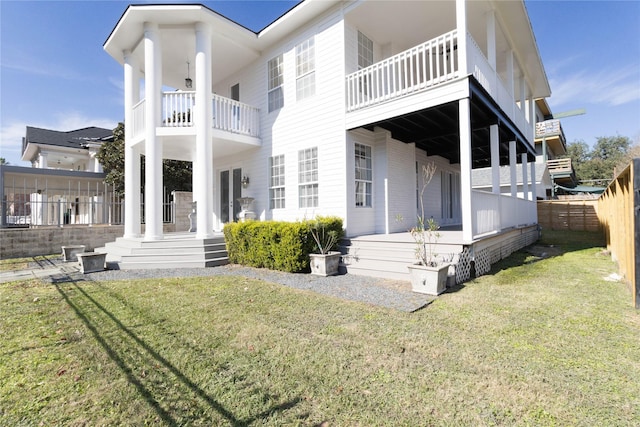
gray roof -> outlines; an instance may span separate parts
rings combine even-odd
[[[23,146],[23,151],[29,143],[48,145],[72,148],[87,148],[87,143],[101,143],[107,140],[113,139],[113,130],[95,127],[91,127],[70,131],[64,132],[33,127],[27,126],[25,140]]]

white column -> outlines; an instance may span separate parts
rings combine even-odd
[[[124,237],[127,238],[139,237],[141,233],[140,214],[140,156],[139,149],[132,146],[133,120],[133,107],[139,100],[140,95],[139,78],[139,68],[137,62],[130,51],[124,51],[124,99],[125,121],[125,147],[124,151],[125,161],[125,180],[124,185],[125,189],[124,216]]]
[[[487,43],[487,58],[492,68],[496,71],[496,38],[495,17],[495,13],[493,9],[486,13],[486,21]]]
[[[509,141],[509,155],[510,171],[510,175],[511,183],[510,181],[511,193],[511,197],[517,197],[517,158],[516,145],[516,141]]]
[[[516,98],[515,94],[514,85],[514,58],[512,50],[508,50],[505,54],[506,60],[506,75],[507,79],[506,86],[507,84],[507,89],[514,99]]]
[[[163,239],[162,208],[163,199],[162,194],[163,179],[162,174],[162,142],[156,135],[156,127],[160,125],[161,110],[162,64],[160,41],[160,37],[157,24],[145,22],[144,27],[145,71],[145,163],[145,240],[159,240]]]
[[[492,192],[495,194],[500,194],[501,190],[500,189],[501,184],[500,179],[500,170],[499,147],[499,130],[498,125],[490,125],[490,145],[491,165],[492,187]]]
[[[471,174],[472,164],[471,137],[470,110],[470,103],[469,98],[464,98],[459,101],[460,157],[461,191],[462,223],[463,241],[467,242],[471,242],[473,238],[474,228],[474,215],[472,203],[472,178]]]
[[[535,161],[530,163],[531,187],[532,198],[531,199],[532,201],[536,201],[537,199],[536,175],[536,171],[535,167],[536,163]]]
[[[456,26],[458,37],[458,44],[459,66],[460,74],[464,75],[468,74],[467,69],[467,28],[466,5],[466,0],[456,0]]]
[[[527,172],[527,168],[528,166],[527,159],[527,154],[526,152],[522,154],[521,153],[522,171],[523,194],[523,199],[526,200],[530,200],[529,196],[528,170]]]
[[[48,166],[47,157],[48,153],[46,152],[42,152],[42,150],[39,154],[38,168],[42,169],[46,169]]]
[[[213,154],[212,141],[212,114],[211,95],[212,91],[211,74],[212,70],[211,35],[211,28],[206,24],[197,22],[195,31],[196,41],[195,74],[195,85],[196,89],[195,102],[196,107],[194,116],[196,132],[196,160],[194,164],[194,180],[198,182],[198,186],[194,186],[194,198],[197,202],[197,223],[196,238],[202,239],[213,237],[213,171],[212,158]]]

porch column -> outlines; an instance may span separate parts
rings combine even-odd
[[[462,233],[463,241],[468,242],[472,241],[474,232],[474,218],[472,202],[472,176],[471,172],[472,166],[471,135],[470,112],[470,103],[469,98],[464,98],[459,100],[459,104],[460,164],[461,186],[462,227]]]
[[[510,177],[511,197],[517,197],[517,160],[516,145],[516,141],[514,140],[509,142],[509,153],[510,173]]]
[[[162,64],[160,38],[158,31],[158,25],[154,23],[144,22],[145,73],[145,96],[146,100],[145,119],[145,240],[163,240],[162,207],[163,200],[162,193],[163,180],[162,171],[162,140],[156,136],[156,127],[160,126],[161,110]]]
[[[499,147],[499,130],[498,125],[490,125],[490,145],[491,165],[492,187],[492,192],[495,194],[501,194],[500,170]]]
[[[536,173],[536,163],[535,161],[530,163],[531,187],[532,198],[531,200],[535,202],[537,200]]]
[[[496,40],[495,17],[495,12],[493,9],[486,13],[486,21],[487,43],[487,59],[493,70],[497,70],[496,63]]]
[[[467,65],[467,28],[466,5],[466,0],[456,0],[456,25],[457,33],[459,70],[461,75],[466,75],[468,70]]]
[[[48,153],[42,151],[39,153],[38,168],[42,169],[46,169],[48,166],[47,159]]]
[[[209,25],[199,22],[195,27],[196,43],[195,70],[195,84],[196,90],[194,119],[196,131],[196,154],[194,164],[194,179],[197,183],[194,187],[194,199],[197,203],[197,223],[196,238],[201,239],[213,237],[213,167],[211,163],[213,154],[212,143],[212,100],[211,95],[212,91],[211,76],[212,69],[211,60],[211,29]]]
[[[506,60],[506,74],[507,80],[506,84],[508,92],[512,95],[515,101],[516,95],[515,97],[514,82],[514,58],[512,50],[508,50],[505,54]]]
[[[137,62],[129,50],[124,51],[124,99],[125,121],[125,146],[124,150],[125,162],[125,180],[124,185],[125,189],[124,200],[124,237],[127,238],[139,237],[141,233],[140,214],[140,156],[139,147],[132,147],[133,121],[133,106],[139,101],[140,95],[139,68]]]
[[[528,176],[527,165],[528,167],[527,158],[527,154],[526,152],[522,154],[521,153],[522,171],[523,194],[523,199],[526,200],[530,200],[529,196],[529,187]]]

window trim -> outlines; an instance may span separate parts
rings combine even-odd
[[[373,148],[369,145],[363,144],[355,141],[354,146],[354,196],[355,198],[354,202],[356,208],[373,208]],[[361,168],[358,164],[358,159],[368,160],[368,165],[361,169],[368,171],[369,179],[363,178],[358,173]],[[358,191],[359,189],[359,184],[364,184],[365,191],[361,194],[364,196],[363,204],[359,204],[360,199]],[[359,146],[364,152],[364,156],[358,156],[358,150]]]
[[[311,147],[298,151],[298,207],[302,209],[307,208],[315,208],[319,207],[319,175],[318,152],[318,147]],[[304,189],[306,190],[311,189],[313,194],[302,194]],[[316,202],[309,205],[309,200]],[[303,196],[305,201],[304,206],[302,202]],[[307,154],[311,154],[311,156],[307,156]]]
[[[301,101],[316,95],[315,85],[316,87],[315,72],[316,68],[315,61],[315,38],[313,36],[296,45],[295,49],[296,71],[296,101]],[[301,89],[301,84],[305,85]],[[307,88],[310,88],[307,94]]]
[[[285,155],[283,154],[269,157],[269,204],[270,210],[281,209],[286,209],[286,186]],[[282,197],[275,197],[275,190],[282,190]],[[274,179],[278,178],[278,185],[274,185]],[[276,166],[273,161],[278,158],[279,162]],[[275,169],[282,173],[274,174]]]
[[[276,111],[284,107],[284,57],[282,53],[270,59],[267,63],[267,89],[267,95],[268,113]],[[279,99],[278,106],[272,108],[272,95],[279,94]],[[272,74],[273,69],[280,73],[276,76]],[[272,87],[273,81],[279,81],[278,85]],[[275,62],[275,67],[271,67],[274,60]]]

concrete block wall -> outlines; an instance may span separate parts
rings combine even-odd
[[[123,225],[108,225],[84,226],[44,227],[17,229],[0,229],[0,259],[23,257],[61,253],[61,246],[72,245],[85,245],[87,251],[93,251],[94,248],[103,246],[108,242],[114,241],[123,235]]]

